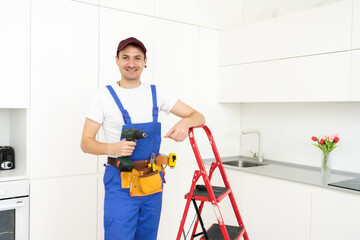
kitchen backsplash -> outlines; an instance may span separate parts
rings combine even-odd
[[[331,153],[333,169],[354,172],[360,172],[360,103],[247,103],[241,105],[241,118],[240,125],[242,130],[257,129],[261,131],[263,139],[263,153],[265,158],[275,160],[312,166],[320,166],[320,157],[321,151],[312,144],[311,137],[314,136],[320,137],[325,134],[339,133],[340,141],[337,148]],[[258,146],[257,135],[241,135],[240,142],[240,155],[249,155],[251,151],[256,153]]]

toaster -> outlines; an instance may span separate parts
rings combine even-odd
[[[12,147],[8,146],[0,146],[0,170],[7,170],[14,169],[15,167],[15,155],[14,150]]]

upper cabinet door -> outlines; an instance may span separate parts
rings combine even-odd
[[[31,60],[31,82],[30,147],[31,151],[30,178],[50,177],[68,175],[84,174],[97,172],[97,156],[84,154],[80,148],[81,133],[85,119],[85,115],[95,95],[98,85],[98,62],[99,10],[97,6],[71,1],[55,0],[51,1],[43,0],[32,0],[32,14],[31,20],[32,24],[31,45],[32,49]],[[111,58],[115,61],[115,52]]]
[[[219,64],[220,66],[261,61],[273,59],[275,58],[275,22],[274,18],[269,20],[263,21],[253,24],[245,25],[237,28],[221,31],[219,35]]]
[[[349,50],[351,47],[351,33],[352,11],[352,0],[344,0],[324,6],[297,13],[279,17],[277,18],[276,41],[276,54],[278,59],[283,58],[338,51],[345,50]]]
[[[350,52],[339,52],[341,53],[326,54],[314,56],[295,58],[277,61],[276,66],[276,74],[275,94],[277,102],[295,102],[340,101],[349,101],[350,79]]]
[[[191,26],[180,23],[158,19],[155,19],[155,38],[155,57],[151,60],[155,62],[154,75],[154,82],[169,91],[176,90],[176,94],[179,98],[181,95],[181,100],[196,108],[198,101],[197,93],[199,89],[197,85],[199,70],[199,28],[195,26]],[[183,46],[180,48],[175,46]]]
[[[354,0],[353,3],[353,15],[352,32],[352,48],[360,48],[360,0]]]
[[[214,0],[199,0],[199,25],[202,26],[211,28],[220,29],[229,28],[239,26],[243,22],[242,11],[243,5],[243,1],[234,0],[230,1],[226,1],[226,4],[224,4],[224,1]]]
[[[1,32],[0,43],[0,64],[1,68],[0,75],[0,108],[27,108],[29,105],[30,58],[30,1],[26,0],[13,0],[11,1],[1,1],[0,6],[0,28]]]
[[[115,61],[117,47],[120,41],[129,37],[134,37],[142,41],[147,49],[147,68],[142,72],[141,81],[149,83],[153,83],[154,49],[154,36],[153,31],[154,27],[154,23],[151,17],[130,13],[108,8],[100,8],[100,12],[99,55],[99,86],[102,87],[115,82],[121,78],[121,75]],[[127,22],[132,24],[123,24]]]
[[[351,101],[360,101],[360,67],[359,69],[360,63],[360,50],[355,50],[357,51],[352,51],[351,60]]]
[[[274,101],[274,91],[275,61],[270,61],[268,62],[264,62],[249,64],[243,64],[231,66],[218,67],[218,100],[221,102],[270,102]]]
[[[125,0],[98,0],[100,4],[100,6],[108,7],[112,9],[117,9],[133,13],[137,13],[147,15],[153,16],[154,14],[154,1],[156,0],[133,0],[129,1]]]
[[[86,3],[95,5],[99,5],[99,1],[101,0],[77,0],[75,1]]]
[[[154,12],[156,18],[157,17],[164,19],[174,20],[179,22],[197,25],[199,24],[200,0],[180,0],[182,1],[174,0],[155,0],[155,8]],[[185,35],[181,37],[186,37]]]

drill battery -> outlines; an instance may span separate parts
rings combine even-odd
[[[120,171],[127,172],[131,172],[134,167],[134,162],[127,157],[119,157],[115,160],[114,165],[114,167]]]

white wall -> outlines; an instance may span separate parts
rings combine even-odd
[[[4,146],[9,144],[9,130],[10,132],[9,123],[9,110],[7,109],[0,109],[0,146]]]
[[[333,164],[333,169],[356,172],[360,172],[359,150],[360,140],[359,134],[360,130],[360,112],[358,111],[360,103],[266,103],[268,104],[242,104],[241,123],[242,129],[259,129],[263,135],[263,151],[265,158],[270,159],[313,166],[320,167],[320,149],[312,145],[311,136],[321,137],[323,133],[327,135],[334,133],[339,133],[340,141],[337,148],[331,153]],[[257,140],[255,136],[247,135],[241,135],[241,154],[249,155],[249,151],[257,152]]]

